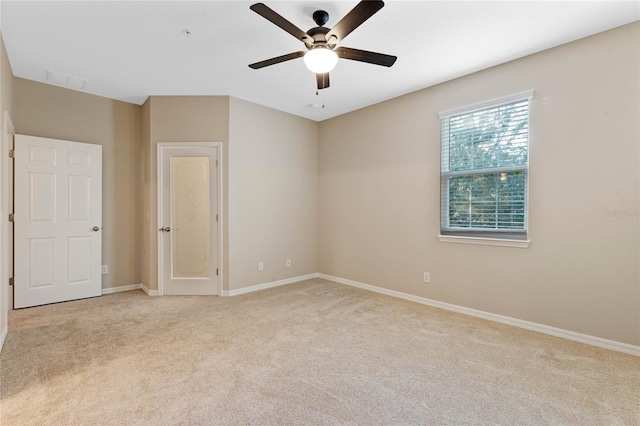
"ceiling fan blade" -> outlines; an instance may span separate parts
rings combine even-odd
[[[280,56],[269,59],[255,63],[249,65],[250,68],[255,69],[259,69],[268,66],[276,64],[290,60],[302,57],[305,55],[305,52],[301,51],[296,52]]]
[[[297,39],[306,43],[313,44],[314,39],[289,21],[274,11],[263,3],[257,3],[250,6],[250,9],[257,13],[290,34],[297,38]]]
[[[328,72],[326,73],[316,73],[317,86],[318,90],[321,90],[329,87],[330,85],[329,78],[329,74]]]
[[[334,51],[340,58],[347,59],[379,65],[389,67],[393,65],[398,58],[395,56],[378,53],[345,47],[337,47]]]
[[[326,41],[329,43],[334,44],[344,39],[346,36],[372,16],[384,6],[384,1],[374,1],[364,0],[357,5],[341,20],[326,34]],[[338,40],[331,41],[331,37],[334,37]]]

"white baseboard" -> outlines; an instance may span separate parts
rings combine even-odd
[[[317,273],[313,273],[307,275],[299,276],[281,280],[265,283],[251,286],[227,291],[223,289],[221,296],[231,297],[244,294],[267,289],[302,281],[319,277]]]
[[[131,285],[127,285],[107,288],[103,288],[101,294],[103,295],[116,293],[121,292],[143,289],[143,285],[141,284],[133,284]]]
[[[157,290],[151,290],[147,288],[144,284],[140,283],[138,284],[126,285],[102,289],[102,295],[111,294],[121,292],[136,290],[140,290],[144,291],[147,295],[152,296],[157,296],[158,294]]]
[[[158,290],[151,290],[143,284],[140,284],[140,288],[149,296],[158,296]]]
[[[387,289],[342,278],[319,273],[318,272],[317,277],[338,283],[398,298],[407,300],[426,305],[471,316],[501,323],[569,340],[587,344],[598,347],[633,355],[640,356],[640,346],[633,345],[606,339],[540,324],[505,316],[447,303],[409,294]]]

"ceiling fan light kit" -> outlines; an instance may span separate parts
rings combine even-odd
[[[324,27],[329,18],[327,11],[319,10],[313,13],[313,18],[318,26],[305,32],[262,3],[254,4],[249,8],[304,43],[309,52],[299,51],[258,62],[248,65],[253,69],[257,69],[294,59],[302,57],[307,68],[315,73],[318,91],[329,87],[329,72],[335,68],[339,58],[363,62],[382,66],[391,67],[397,59],[395,56],[344,47],[336,47],[345,37],[372,16],[384,6],[384,1],[363,0],[354,7],[348,14],[331,29]]]
[[[334,51],[327,47],[319,46],[308,51],[303,58],[305,64],[309,70],[315,73],[327,73],[334,69],[338,61],[338,56]]]

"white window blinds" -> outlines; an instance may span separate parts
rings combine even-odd
[[[526,238],[527,222],[527,202],[529,127],[529,101],[533,92],[529,92],[493,102],[441,114],[442,146],[441,181],[441,233],[447,234],[488,236],[510,238]]]

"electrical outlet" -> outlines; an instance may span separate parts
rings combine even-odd
[[[264,262],[259,262],[258,265],[258,271],[263,271],[264,269]]]
[[[109,271],[108,266],[109,265],[102,265],[101,268],[101,274],[108,274]]]
[[[428,272],[424,272],[424,283],[430,283],[430,273]]]
[[[289,258],[287,258],[285,262],[285,266],[288,267],[292,266],[291,265],[291,259]]]

